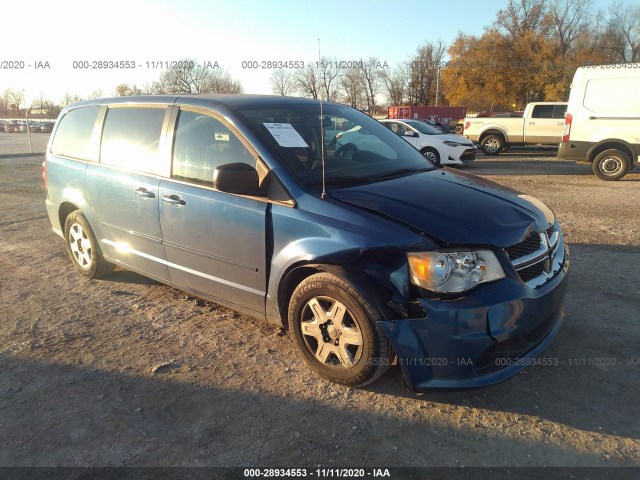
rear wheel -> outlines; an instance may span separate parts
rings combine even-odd
[[[498,155],[504,150],[505,146],[504,140],[501,136],[495,135],[489,135],[482,139],[481,143],[481,147],[485,155],[494,156]]]
[[[288,314],[291,333],[299,353],[310,368],[324,378],[335,383],[354,387],[365,385],[374,381],[382,375],[390,365],[391,353],[387,339],[377,328],[375,322],[381,319],[380,313],[349,283],[330,273],[319,273],[306,278],[295,290],[290,301]]]
[[[603,180],[610,181],[618,180],[626,175],[630,168],[631,163],[627,154],[617,149],[608,149],[598,154],[595,158],[592,165],[592,170],[597,177]]]
[[[65,225],[65,238],[66,248],[74,269],[81,274],[89,278],[97,278],[109,274],[115,269],[115,265],[104,259],[97,241],[85,217],[78,211],[74,211],[66,218]]]

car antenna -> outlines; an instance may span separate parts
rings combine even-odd
[[[320,137],[321,153],[322,175],[322,190],[321,199],[327,199],[328,195],[326,191],[325,171],[324,130],[323,126],[324,124],[323,107],[321,95],[321,91],[319,95],[318,94],[320,109]],[[318,38],[318,65],[320,66],[321,63],[320,38]]]

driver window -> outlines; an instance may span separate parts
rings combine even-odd
[[[178,119],[175,134],[172,169],[172,178],[210,187],[213,187],[213,176],[215,168],[224,164],[240,162],[249,164],[256,169],[256,160],[233,132],[220,121],[212,117],[191,111],[181,110]]]

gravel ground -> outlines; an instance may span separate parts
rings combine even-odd
[[[375,384],[363,389],[350,389],[323,382],[298,361],[290,338],[275,327],[122,270],[100,280],[86,280],[73,272],[61,239],[52,233],[46,216],[40,170],[41,157],[0,158],[0,375],[0,466],[479,466],[640,466],[640,421],[637,396],[640,391],[640,213],[637,207],[640,177],[637,171],[618,182],[599,182],[588,167],[557,161],[549,151],[510,152],[496,159],[482,158],[468,170],[540,198],[558,214],[571,246],[571,276],[564,327],[543,356],[558,359],[558,366],[533,366],[501,385],[469,391],[432,392],[416,397],[403,390],[399,368],[393,368]]]

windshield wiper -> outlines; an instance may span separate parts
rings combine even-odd
[[[326,178],[326,185],[340,185],[351,184],[364,183],[372,181],[372,178],[367,177],[353,176],[342,176],[344,177],[330,178]],[[321,185],[323,180],[315,180],[312,181],[301,182],[306,185]]]
[[[433,170],[432,168],[426,167],[419,168],[408,168],[398,169],[379,176],[371,178],[377,180],[380,179],[393,178],[410,174],[422,172]]]

